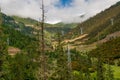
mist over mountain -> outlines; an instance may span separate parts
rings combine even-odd
[[[0,9],[0,80],[120,80],[120,0],[39,0],[11,0],[13,1],[7,0],[0,0],[0,4],[2,11]],[[40,12],[40,6],[42,4],[41,10]],[[40,19],[42,11],[42,18]],[[46,14],[46,9],[48,10]]]

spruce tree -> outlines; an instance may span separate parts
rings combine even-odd
[[[68,77],[69,79],[68,73],[67,60],[67,53],[65,53],[65,50],[64,52],[63,47],[61,41],[61,35],[62,34],[58,33],[58,45],[56,51],[55,51],[57,55],[57,70],[56,70],[58,78],[57,76],[57,80],[69,80]]]
[[[100,56],[96,59],[98,59],[97,68],[97,80],[105,80],[104,77],[104,71],[102,59]]]
[[[91,77],[90,73],[89,68],[91,65],[91,60],[90,56],[86,53],[87,57],[86,63],[87,65],[86,66],[86,70],[85,75],[86,79],[84,80],[91,80]]]
[[[109,61],[110,61],[108,58],[108,62],[106,70],[106,75],[105,76],[106,80],[114,80],[114,77],[112,68]]]
[[[7,55],[7,45],[5,41],[4,42],[5,36],[2,31],[2,28],[0,26],[0,77],[5,77],[3,76],[7,73],[3,70],[3,66],[5,63]]]

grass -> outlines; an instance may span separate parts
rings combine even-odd
[[[119,78],[120,80],[120,66],[112,66],[112,70],[114,71],[114,76],[115,78]]]
[[[120,79],[120,66],[111,65],[111,68],[113,71],[114,76],[115,80],[117,79],[118,80]],[[96,72],[94,73],[90,74],[95,77],[96,76]],[[107,67],[106,63],[105,66],[104,64],[105,68]]]
[[[112,65],[111,67],[113,71],[115,80],[120,80],[120,66],[118,66]],[[73,71],[73,74],[76,75],[80,75],[79,71]],[[96,72],[92,73],[91,72],[91,76],[92,78],[96,77]],[[106,65],[105,66],[106,68]]]

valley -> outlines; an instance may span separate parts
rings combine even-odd
[[[24,17],[6,15],[5,13],[1,12],[0,13],[0,80],[120,80],[120,2],[118,2],[114,5],[113,5],[107,9],[84,21],[80,23],[67,23],[61,22],[54,24],[45,23],[44,20],[38,21],[31,18],[22,18]]]

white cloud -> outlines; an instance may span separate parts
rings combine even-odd
[[[46,16],[46,22],[50,22],[53,23],[58,21],[69,22],[80,22],[81,20],[79,16],[84,13],[85,13],[86,17],[83,19],[86,19],[105,9],[109,7],[119,1],[120,1],[120,0],[88,0],[88,2],[87,2],[84,0],[74,0],[71,7],[67,7],[61,8],[56,7],[55,4],[56,4],[60,1],[58,0],[44,0],[45,4]],[[41,12],[40,8],[41,0],[0,0],[0,5],[2,9],[2,12],[6,13],[4,14],[12,15],[16,15],[24,17],[28,17],[32,18],[37,19],[41,17]]]

